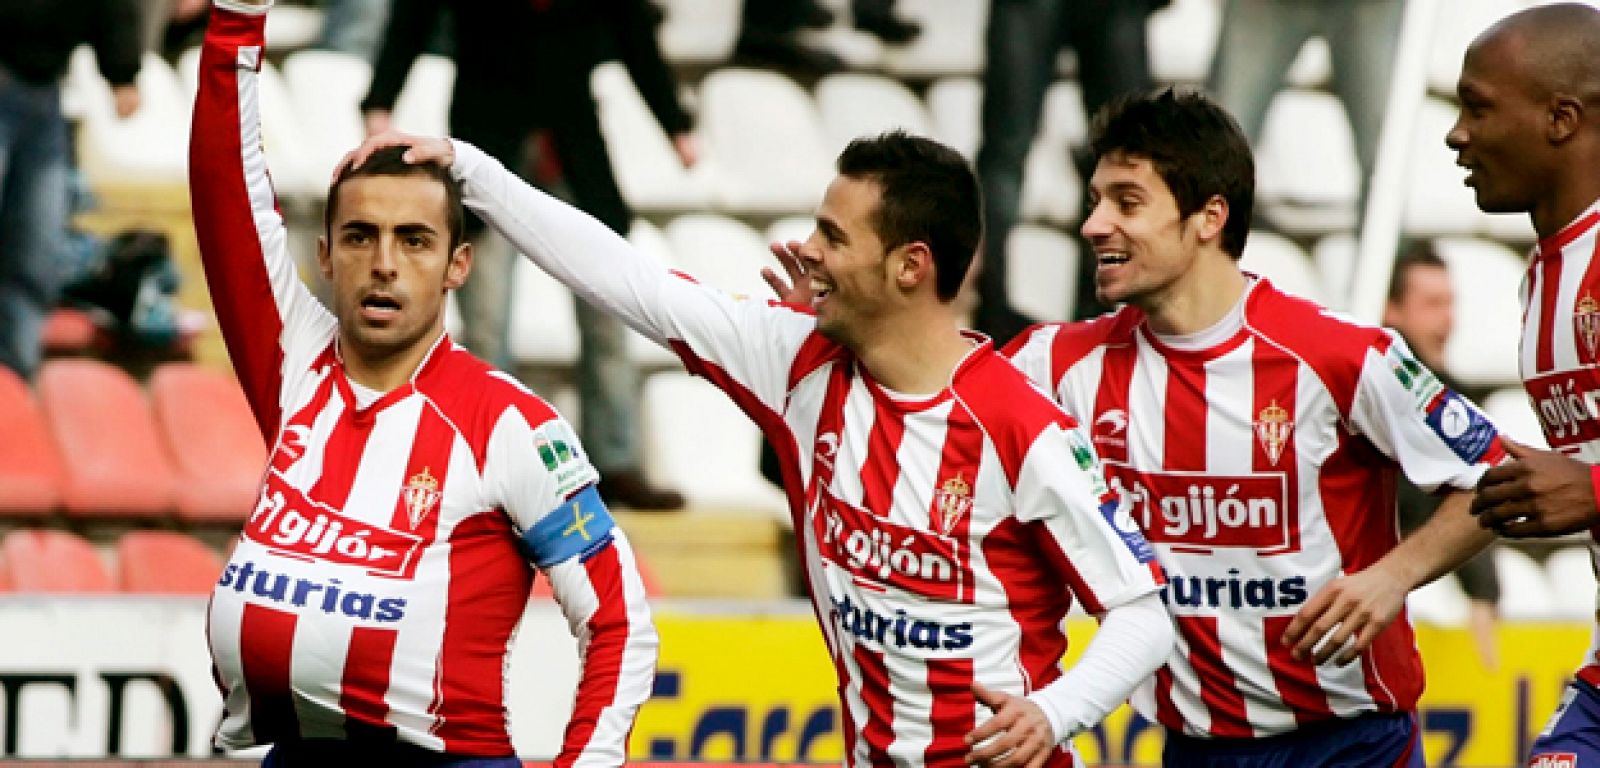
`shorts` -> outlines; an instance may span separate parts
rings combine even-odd
[[[296,741],[275,743],[261,764],[262,768],[299,768],[303,766],[324,766],[335,765],[356,766],[371,765],[394,766],[401,768],[522,768],[522,761],[514,756],[492,757],[439,753],[403,742],[393,741],[386,743],[363,740],[351,741],[331,739],[307,739]]]
[[[1526,766],[1544,768],[1578,768],[1582,766],[1594,766],[1600,768],[1600,693],[1586,683],[1574,681],[1567,688],[1560,704],[1534,742]]]
[[[1163,752],[1163,767],[1168,768],[1425,768],[1421,741],[1421,731],[1415,713],[1372,713],[1349,719],[1330,720],[1305,726],[1293,732],[1262,738],[1198,738],[1169,731]]]

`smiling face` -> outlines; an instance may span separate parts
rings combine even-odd
[[[1156,306],[1191,274],[1202,248],[1197,227],[1205,225],[1206,207],[1187,218],[1181,215],[1175,197],[1150,160],[1115,151],[1100,158],[1090,183],[1091,212],[1082,226],[1082,235],[1091,243],[1098,262],[1095,275],[1097,299],[1106,303],[1129,303],[1148,310]]]
[[[471,245],[450,246],[446,188],[437,180],[420,175],[351,177],[339,185],[327,236],[319,241],[319,262],[323,274],[333,285],[333,311],[339,322],[341,345],[367,361],[410,360],[442,333],[446,292],[463,284],[471,267]]]
[[[1543,191],[1551,161],[1551,147],[1545,136],[1550,114],[1546,100],[1539,97],[1522,64],[1526,55],[1523,49],[1529,44],[1521,35],[1503,33],[1491,33],[1476,41],[1468,50],[1457,88],[1461,104],[1457,119],[1445,139],[1448,146],[1457,152],[1457,163],[1469,171],[1464,183],[1474,191],[1479,209],[1493,213],[1532,211]]]
[[[816,215],[816,228],[801,248],[800,254],[806,265],[808,278],[816,295],[813,306],[817,313],[819,331],[829,338],[847,346],[859,344],[870,333],[873,322],[894,306],[898,297],[891,254],[885,247],[872,221],[882,200],[878,182],[839,175],[829,186]]]

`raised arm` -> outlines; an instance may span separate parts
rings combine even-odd
[[[317,353],[331,338],[334,320],[303,285],[287,248],[287,232],[276,204],[262,148],[256,84],[264,43],[263,28],[270,1],[216,0],[202,51],[190,146],[190,193],[195,227],[209,290],[234,368],[264,436],[270,440],[277,432],[280,416],[279,396],[287,362]]]

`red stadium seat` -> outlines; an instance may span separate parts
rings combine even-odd
[[[0,542],[0,565],[6,572],[6,579],[14,592],[78,593],[112,592],[114,588],[112,580],[104,564],[88,541],[72,533],[56,530],[16,530],[6,535]]]
[[[53,512],[60,502],[63,470],[55,441],[50,435],[33,395],[21,378],[9,369],[0,366],[0,446],[0,516],[40,516]]]
[[[242,522],[255,502],[266,457],[266,449],[240,387],[230,374],[188,363],[170,363],[159,368],[149,382],[155,417],[173,458],[177,477],[176,515],[187,522]]]
[[[134,531],[124,535],[118,542],[118,582],[122,591],[132,593],[151,593],[208,595],[223,569],[219,555],[197,539],[181,533],[165,531]]]
[[[48,360],[39,373],[37,383],[38,396],[63,458],[64,476],[61,499],[67,515],[84,518],[150,518],[164,515],[173,507],[175,478],[168,452],[162,444],[144,394],[128,374],[106,363],[85,359]]]
[[[91,316],[84,310],[61,307],[53,310],[47,317],[41,333],[41,343],[46,356],[85,354],[100,346],[100,332]]]

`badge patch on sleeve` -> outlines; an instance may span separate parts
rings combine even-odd
[[[614,521],[594,486],[591,485],[562,503],[523,534],[523,540],[535,565],[540,568],[546,568],[576,557],[584,558],[605,546],[611,539]]]
[[[544,468],[554,476],[559,496],[567,496],[585,485],[598,481],[598,475],[588,460],[575,433],[565,421],[553,420],[539,426],[533,433],[535,451]]]
[[[1459,458],[1469,463],[1476,463],[1484,457],[1497,435],[1495,427],[1474,408],[1453,391],[1445,390],[1428,406],[1426,419],[1429,424]]]

